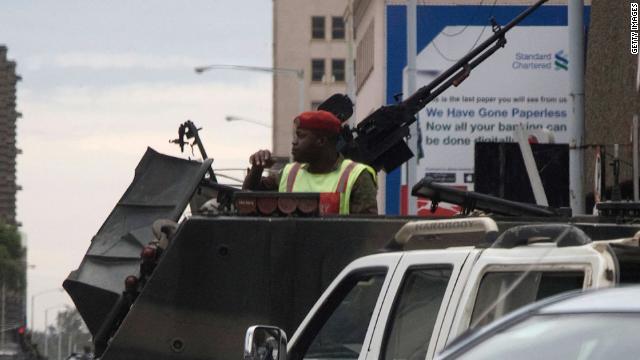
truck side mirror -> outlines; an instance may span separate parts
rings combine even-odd
[[[245,337],[243,360],[286,360],[287,350],[287,336],[284,330],[277,327],[258,325],[248,327]]]

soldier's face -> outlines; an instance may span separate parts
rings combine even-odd
[[[296,125],[294,128],[294,134],[292,142],[292,156],[294,161],[304,163],[312,162],[318,155],[319,138],[313,131],[306,129],[301,129]]]

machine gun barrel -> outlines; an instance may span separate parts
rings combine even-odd
[[[443,73],[430,83],[417,90],[416,92],[401,103],[401,105],[407,107],[409,112],[415,114],[421,110],[426,105],[452,85],[457,86],[469,75],[470,71],[481,63],[495,52],[506,44],[505,34],[548,0],[539,0],[538,2],[525,10],[503,27],[501,27],[491,18],[494,34],[472,50]]]
[[[378,170],[383,169],[388,172],[399,166],[414,156],[404,140],[410,135],[409,126],[417,120],[415,115],[429,103],[452,85],[457,86],[468,77],[472,69],[477,66],[506,44],[505,34],[548,0],[538,0],[534,5],[528,8],[502,27],[492,18],[493,35],[472,50],[430,83],[424,86],[398,104],[383,106],[371,114],[357,125],[356,129],[343,132],[344,144],[338,148],[345,156],[354,160],[368,164]]]

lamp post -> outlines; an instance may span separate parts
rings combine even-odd
[[[31,313],[30,319],[31,321],[30,328],[33,332],[34,328],[34,314],[35,302],[35,298],[41,295],[54,292],[61,292],[64,290],[61,288],[53,288],[45,290],[44,290],[34,294],[31,297]]]
[[[58,331],[58,344],[57,351],[58,355],[57,359],[60,360],[62,360],[61,350],[62,346],[62,332],[60,328]]]
[[[304,70],[300,69],[281,68],[237,65],[225,65],[215,64],[213,65],[202,66],[194,68],[194,71],[198,74],[211,70],[234,70],[249,71],[273,73],[276,74],[293,75],[297,77],[299,89],[298,100],[299,113],[304,112]]]
[[[269,128],[273,127],[272,126],[266,123],[251,119],[231,115],[227,115],[224,119],[228,122],[235,121],[244,121]]]
[[[48,355],[48,314],[49,310],[67,306],[65,305],[67,304],[60,304],[46,308],[44,313],[45,317],[44,341],[45,342],[44,347],[44,354],[46,358]]]

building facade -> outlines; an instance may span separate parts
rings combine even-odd
[[[304,74],[302,84],[293,72],[282,72],[274,73],[273,84],[273,153],[278,156],[289,156],[292,136],[292,120],[299,112],[315,109],[323,101],[334,93],[345,93],[347,89],[348,59],[349,55],[347,39],[348,35],[343,16],[347,7],[347,0],[328,0],[324,1],[304,0],[273,0],[273,67],[279,69],[302,70]]]
[[[16,145],[16,123],[21,114],[16,111],[16,83],[22,79],[16,73],[16,62],[7,59],[8,48],[0,44],[0,193],[0,224],[7,224],[13,226],[21,225],[16,219],[16,192],[21,189],[16,183],[16,157],[20,152]],[[4,323],[0,324],[0,328],[3,332],[0,336],[0,351],[18,350],[18,341],[17,336],[19,329],[24,329],[26,318],[26,251],[20,259],[12,259],[20,264],[20,282],[23,286],[13,286],[3,281],[0,291],[0,297],[5,312],[2,317]]]
[[[16,123],[21,114],[16,111],[16,85],[20,78],[16,73],[16,63],[7,59],[7,47],[0,45],[0,132],[1,136],[0,147],[0,221],[12,225],[18,225],[16,218],[16,192],[20,189],[16,182],[16,157],[20,150],[16,146]]]
[[[602,162],[604,169],[601,199],[611,200],[614,183],[613,169],[611,164],[615,154],[615,144],[617,144],[620,163],[619,179],[622,199],[632,199],[633,158],[631,140],[633,117],[640,115],[640,57],[631,51],[631,35],[635,32],[637,40],[638,30],[631,30],[631,4],[637,1],[620,1],[612,2],[594,1],[591,10],[592,16],[589,28],[586,62],[585,87],[585,177],[584,187],[587,194],[587,207],[591,207],[595,185],[595,170],[597,146],[602,150]]]

